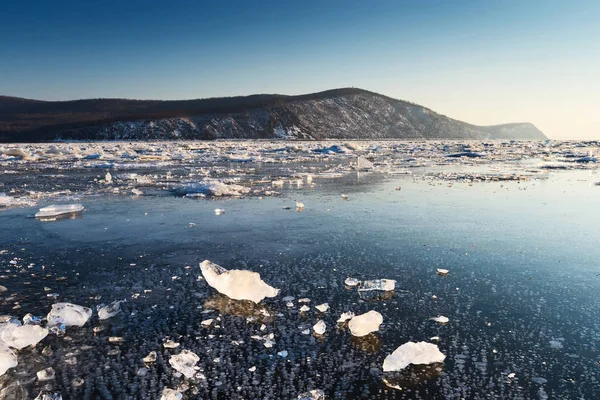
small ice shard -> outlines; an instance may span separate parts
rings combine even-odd
[[[325,394],[322,390],[318,389],[316,389],[300,394],[297,398],[297,400],[325,400]]]
[[[163,343],[163,347],[168,349],[172,349],[176,348],[180,346],[180,343],[176,342],[175,342],[172,340],[168,340]]]
[[[300,332],[305,335],[309,335],[310,333],[310,329],[305,329]]]
[[[319,311],[323,313],[327,311],[331,307],[329,307],[328,303],[324,303],[316,306],[314,307]]]
[[[297,211],[299,211],[303,210],[305,206],[304,207],[304,203],[297,201],[296,203],[296,207]]]
[[[313,327],[314,332],[319,335],[323,335],[326,330],[326,325],[324,321],[323,320],[319,320]]]
[[[114,344],[120,344],[124,342],[124,338],[122,337],[115,336],[111,336],[108,338],[108,342]]]
[[[168,388],[164,388],[160,398],[160,400],[183,400],[183,396],[179,391]]]
[[[209,319],[201,321],[201,325],[204,327],[208,327],[212,324],[213,320],[214,319]]]
[[[248,369],[250,372],[255,372],[256,370],[256,366],[254,366]]]
[[[283,358],[287,357],[288,355],[288,351],[286,350],[285,350],[278,352],[277,355]]]
[[[41,208],[39,210],[35,215],[36,219],[37,218],[43,219],[56,217],[71,214],[75,214],[80,213],[84,210],[84,206],[80,204],[68,204],[66,205],[52,205],[47,207]]]
[[[437,299],[439,298],[435,295],[432,295],[432,299],[435,301],[439,300]]]
[[[430,318],[430,320],[437,322],[441,324],[445,324],[449,322],[449,318],[441,315],[439,316]]]
[[[111,176],[110,172],[107,172],[105,176],[104,183],[107,184],[112,184],[112,174]]]
[[[370,291],[374,290],[387,291],[392,291],[395,289],[395,285],[396,281],[389,279],[378,279],[374,280],[361,281],[358,291]]]
[[[38,395],[34,400],[61,400],[63,399],[61,394],[57,393],[52,393],[41,391]]]
[[[225,213],[225,209],[219,208],[214,209],[215,215],[221,215]]]
[[[380,326],[383,322],[383,317],[379,312],[371,310],[372,311],[353,317],[348,324],[351,334],[354,336],[360,337],[368,335],[370,333],[378,331]]]
[[[297,301],[300,303],[309,303],[312,301],[308,298],[301,298]]]
[[[55,373],[54,368],[50,367],[45,369],[41,370],[36,373],[37,377],[40,382],[47,381],[55,379]]]
[[[148,363],[152,363],[156,361],[157,357],[157,352],[155,351],[151,351],[147,356],[143,358],[143,362]]]
[[[346,194],[341,194],[342,201],[343,200],[348,200],[348,195]]]
[[[284,302],[289,302],[294,300],[296,298],[292,296],[286,296],[281,299]]]
[[[398,347],[392,354],[391,354],[386,357],[383,364],[383,371],[386,372],[399,371],[412,364],[417,365],[426,365],[434,363],[439,363],[443,362],[446,356],[442,353],[440,351],[437,345],[425,342],[408,342]]]
[[[23,324],[26,325],[39,325],[41,322],[41,318],[38,317],[33,315],[30,312],[23,317]]]
[[[42,327],[37,325],[20,325],[9,322],[7,323],[0,324],[0,340],[10,347],[19,350],[28,346],[35,345],[45,338],[49,333],[48,329]]]
[[[0,376],[4,375],[8,369],[13,368],[17,366],[17,357],[15,354],[7,345],[0,341]]]
[[[445,276],[448,275],[449,271],[450,270],[446,269],[437,268],[437,274],[441,276]]]
[[[430,341],[434,342],[438,342],[440,341],[440,337],[438,336],[433,336],[435,337],[431,337],[430,340]]]
[[[310,307],[306,305],[303,305],[300,309],[301,312],[306,312],[310,311]]]
[[[337,321],[338,323],[342,323],[347,321],[351,319],[355,316],[355,313],[351,312],[343,312]]]
[[[133,190],[132,188],[132,193],[137,196],[141,196],[145,194],[144,193],[142,190],[135,188]]]
[[[203,276],[208,284],[216,290],[234,300],[249,300],[258,303],[266,297],[274,297],[278,295],[279,289],[274,288],[264,282],[260,277],[259,273],[247,270],[228,270],[205,259],[200,265]]]
[[[509,373],[507,377],[512,380],[513,379],[516,377],[516,373],[512,372],[514,373]]]
[[[70,326],[83,326],[88,321],[92,314],[92,309],[70,303],[57,303],[52,305],[52,309],[46,318],[49,326],[64,325],[65,327]]]
[[[193,378],[195,374],[195,367],[197,363],[200,359],[196,354],[188,350],[182,350],[182,352],[176,355],[171,356],[169,360],[169,364],[177,371],[184,375],[189,379]]]
[[[126,300],[119,300],[111,303],[98,309],[98,316],[100,320],[104,320],[110,318],[114,316],[120,312],[120,304]]]
[[[344,282],[346,286],[354,287],[360,284],[360,280],[359,280],[355,278],[347,277]]]

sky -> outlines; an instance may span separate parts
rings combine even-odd
[[[85,98],[184,99],[268,93],[301,94],[341,87],[357,87],[417,103],[453,118],[482,126],[513,122],[531,122],[553,139],[600,139],[600,0],[358,0],[276,0],[223,0],[165,1],[141,0],[31,1],[5,1],[0,9],[0,94],[46,100],[63,100]]]

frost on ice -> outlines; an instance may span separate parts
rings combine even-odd
[[[247,270],[228,270],[205,259],[200,265],[203,276],[208,284],[216,290],[234,300],[249,300],[257,304],[266,297],[274,297],[278,295],[279,289],[273,288],[262,280],[259,273]]]
[[[68,326],[83,326],[88,321],[92,314],[92,309],[70,303],[57,303],[52,305],[52,308],[50,312],[47,316],[48,325],[51,326],[61,325]]]
[[[351,334],[354,336],[360,337],[368,335],[370,333],[378,331],[380,326],[383,322],[383,316],[378,312],[373,310],[363,314],[359,315],[352,318],[348,324]]]
[[[383,371],[386,372],[400,371],[410,365],[426,365],[436,363],[442,363],[446,357],[439,349],[437,345],[425,342],[407,342],[399,347],[391,354],[386,357],[383,364]]]
[[[169,358],[169,363],[174,369],[190,379],[194,377],[195,373],[195,369],[196,363],[200,360],[198,356],[194,353],[188,350],[183,350],[180,354],[174,355]]]

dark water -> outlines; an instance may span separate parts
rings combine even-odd
[[[374,175],[350,176],[343,179],[315,179],[316,187],[286,191],[281,198],[222,200],[196,200],[166,196],[90,196],[80,200],[87,208],[82,218],[45,223],[29,218],[38,208],[9,209],[0,212],[0,250],[9,250],[0,256],[1,284],[8,288],[0,305],[0,314],[45,316],[55,301],[46,294],[58,292],[60,300],[91,307],[125,298],[120,315],[100,323],[95,315],[83,328],[68,328],[66,337],[49,336],[34,348],[19,351],[19,365],[2,376],[3,385],[17,384],[33,398],[42,389],[61,393],[64,398],[158,398],[164,387],[188,386],[183,398],[222,399],[289,399],[309,389],[321,388],[331,398],[347,399],[578,398],[600,398],[600,235],[599,188],[590,184],[599,179],[587,171],[559,172],[542,181],[463,184],[409,177],[385,178]],[[261,307],[233,306],[201,280],[198,264],[206,258],[227,268],[245,268],[260,272],[265,281],[281,290],[280,296],[262,302],[272,316],[247,323],[246,316],[259,315]],[[439,349],[447,356],[439,377],[421,374],[401,390],[387,388],[382,380],[382,359],[406,341],[428,341],[431,336],[440,336]],[[334,323],[343,311],[364,312],[378,310],[385,320],[379,332],[362,341],[352,337],[346,328]],[[398,280],[393,298],[365,301],[342,283],[348,275],[362,279],[385,278]],[[189,380],[175,375],[167,360],[182,349],[195,351],[206,380]],[[332,307],[325,315],[312,310],[304,316],[281,301],[282,296],[310,297],[312,306],[326,302]],[[324,339],[300,333],[321,319],[328,324]],[[50,365],[57,371],[55,381],[38,383],[34,373]],[[250,336],[274,333],[276,344],[270,349]],[[158,362],[147,366],[140,360],[151,351],[158,351]],[[199,321],[220,316],[218,327],[202,328]],[[176,349],[164,349],[161,343],[168,337],[182,344]],[[451,318],[444,326],[428,319],[440,314]],[[108,343],[108,336],[123,336],[123,345]],[[447,277],[436,276],[436,267],[451,270]],[[295,199],[306,204],[303,212],[294,211]],[[51,356],[41,355],[41,349],[49,345],[54,351]],[[225,215],[215,216],[214,208],[225,208]],[[290,352],[286,359],[276,355],[281,349]],[[74,378],[83,378],[84,385],[72,385]],[[348,193],[349,201],[341,200],[340,193]],[[513,381],[506,377],[511,371],[517,375]]]

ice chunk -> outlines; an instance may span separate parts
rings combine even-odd
[[[92,309],[70,303],[57,303],[52,305],[52,308],[50,312],[47,316],[48,325],[51,326],[61,325],[68,326],[83,326],[88,321],[92,314]]]
[[[348,195],[346,194],[341,194],[342,201],[343,200],[348,200]]]
[[[399,347],[391,354],[386,357],[383,364],[383,371],[386,372],[399,371],[412,364],[417,365],[426,365],[434,363],[439,363],[443,362],[446,356],[440,351],[437,345],[425,342],[407,342]]]
[[[163,347],[168,349],[172,349],[176,348],[180,346],[180,343],[176,342],[175,342],[172,340],[168,340],[163,343]]]
[[[430,318],[430,320],[437,322],[441,324],[445,324],[449,322],[449,318],[444,316],[440,316]]]
[[[285,350],[278,352],[277,355],[283,358],[287,357],[288,355],[288,351],[286,350]]]
[[[372,169],[373,167],[373,163],[365,158],[363,157],[358,157],[357,165],[357,169],[361,170],[365,170]]]
[[[353,318],[356,315],[352,312],[343,312],[337,321],[338,323],[342,323],[347,321]]]
[[[112,174],[111,176],[110,172],[107,172],[105,176],[105,182],[103,183],[108,184],[112,184]]]
[[[133,190],[132,188],[132,193],[137,196],[141,196],[145,194],[144,193],[142,190],[135,188]]]
[[[8,369],[13,368],[17,366],[17,357],[11,349],[7,345],[0,341],[0,376],[4,375]]]
[[[195,368],[196,364],[200,359],[196,354],[188,350],[182,350],[182,352],[176,355],[170,356],[169,363],[174,369],[190,379],[194,377],[195,373]]]
[[[345,285],[352,287],[356,286],[360,284],[360,282],[358,279],[349,277],[344,280]]]
[[[183,395],[179,392],[175,390],[168,388],[164,388],[163,392],[162,392],[160,400],[181,400],[183,399]]]
[[[438,268],[437,270],[437,274],[441,276],[443,276],[448,275],[449,271],[448,269],[442,269]]]
[[[42,219],[55,217],[72,214],[76,214],[81,212],[84,210],[84,206],[80,204],[69,204],[65,205],[53,205],[46,207],[40,209],[38,213],[34,214],[36,218],[40,218]]]
[[[356,316],[351,319],[348,326],[352,335],[355,336],[360,337],[368,335],[368,334],[379,330],[379,328],[383,321],[383,316],[378,312],[372,310],[366,313]]]
[[[304,203],[297,201],[296,204],[296,209],[299,211],[303,210],[305,208]]]
[[[221,215],[225,213],[225,209],[220,208],[216,208],[215,211],[215,215]]]
[[[19,350],[25,347],[39,343],[42,340],[48,335],[48,329],[42,327],[37,325],[19,325],[11,322],[0,324],[0,340],[10,347]]]
[[[323,320],[319,320],[313,327],[314,332],[319,335],[323,335],[326,330],[326,325],[324,321]]]
[[[175,189],[175,193],[190,197],[200,194],[207,196],[220,197],[231,196],[236,197],[250,192],[250,188],[235,184],[228,184],[218,181],[207,181],[199,183],[194,183],[183,185]]]
[[[259,273],[247,270],[228,270],[205,259],[200,265],[203,276],[208,284],[221,293],[235,300],[249,300],[258,303],[266,297],[274,297],[278,295],[279,289],[274,288],[264,282],[260,277]]]
[[[297,399],[298,400],[325,400],[325,394],[322,390],[318,389],[316,389],[300,394]]]
[[[302,305],[304,306],[301,306],[300,311],[303,312],[308,312],[310,309],[310,307],[306,305]]]
[[[58,393],[52,393],[41,391],[38,395],[34,400],[62,400],[62,395],[61,395]]]
[[[126,300],[121,300],[119,301],[115,301],[110,304],[106,306],[101,307],[98,311],[98,316],[100,320],[104,320],[110,318],[114,316],[120,312],[120,304]]]
[[[323,313],[330,309],[328,303],[324,303],[316,306],[314,307],[319,311]]]
[[[155,351],[151,351],[147,356],[143,358],[143,362],[148,363],[152,363],[156,361],[157,357],[157,352]]]
[[[44,369],[37,372],[37,377],[40,382],[48,381],[51,380],[55,379],[55,373],[54,368],[51,367]]]
[[[369,280],[361,282],[358,291],[370,291],[374,290],[387,291],[392,291],[395,289],[395,285],[396,281],[389,279],[378,279],[374,280]]]

